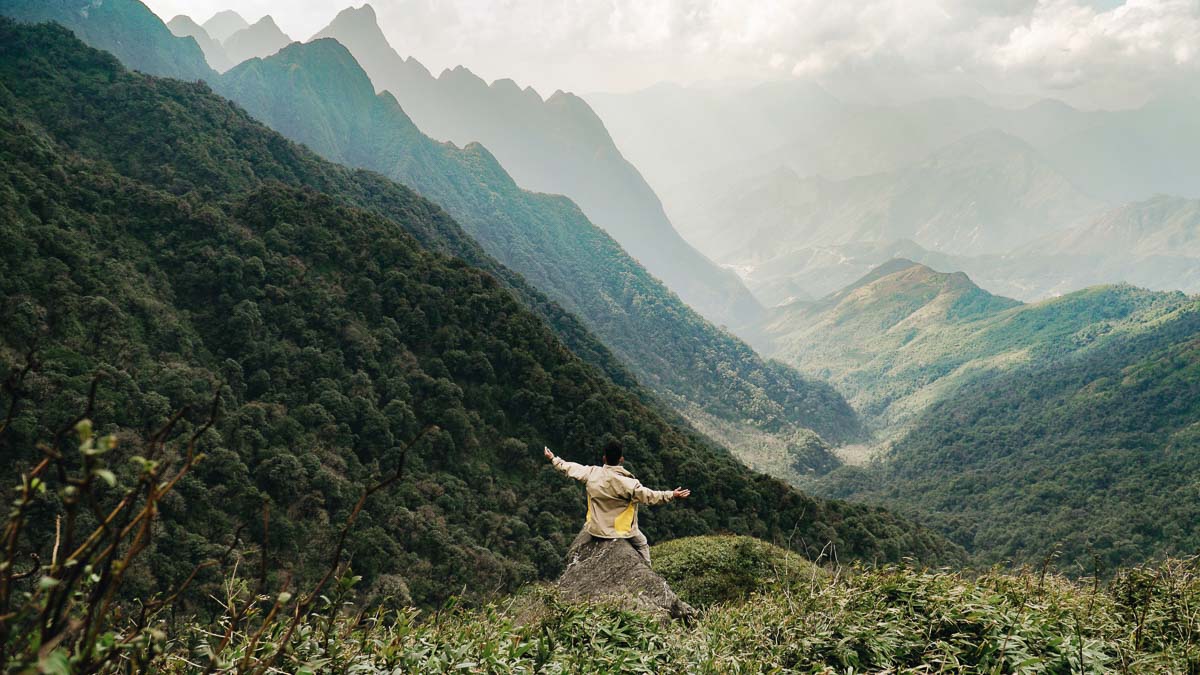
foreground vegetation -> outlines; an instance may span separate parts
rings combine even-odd
[[[656,565],[683,597],[701,609],[691,624],[667,621],[612,605],[563,602],[551,587],[536,586],[482,607],[465,607],[452,600],[434,611],[394,605],[387,599],[364,607],[355,592],[358,579],[344,569],[308,593],[270,592],[248,580],[228,579],[215,618],[174,619],[167,610],[171,597],[124,605],[100,605],[91,600],[72,605],[53,631],[32,630],[58,585],[51,575],[28,585],[27,604],[15,614],[15,631],[4,632],[9,672],[314,673],[562,673],[961,672],[965,673],[1196,672],[1200,669],[1200,563],[1195,558],[1124,570],[1108,582],[1072,581],[1047,570],[994,571],[972,578],[955,572],[900,566],[819,567],[793,553],[750,538],[714,536],[670,541],[655,547]],[[112,568],[100,565],[92,581],[79,582],[76,597],[95,598],[100,578],[112,580]]]

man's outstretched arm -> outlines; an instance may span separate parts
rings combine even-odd
[[[553,467],[571,478],[582,481],[587,480],[593,467],[586,466],[576,463],[567,461],[555,455],[548,447],[544,447],[544,456],[551,461]]]
[[[648,505],[655,505],[665,503],[677,499],[685,499],[689,497],[691,493],[690,489],[685,489],[679,486],[673,490],[656,491],[645,487],[638,481],[632,488],[633,500],[640,503]]]

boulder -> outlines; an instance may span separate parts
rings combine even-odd
[[[626,539],[595,539],[582,532],[568,549],[567,566],[556,585],[565,598],[578,601],[598,599],[616,603],[632,609],[674,619],[689,621],[695,614],[695,610],[674,593],[664,578],[655,572],[638,554]]]

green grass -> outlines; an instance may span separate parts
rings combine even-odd
[[[295,638],[278,668],[292,672],[483,672],[493,673],[628,672],[740,673],[945,672],[980,673],[1195,672],[1200,666],[1200,582],[1196,560],[1177,560],[1123,571],[1107,584],[1071,580],[1038,570],[994,571],[972,578],[954,572],[894,566],[845,568],[816,574],[808,563],[773,568],[773,574],[761,574],[761,557],[787,562],[788,554],[765,543],[739,538],[712,537],[672,541],[654,548],[661,570],[672,576],[685,564],[693,578],[717,582],[710,590],[735,588],[748,594],[708,605],[694,624],[668,623],[608,606],[565,603],[542,587],[482,609],[451,608],[431,614],[405,608],[395,614],[336,619],[328,632],[317,615]],[[159,664],[166,673],[189,671],[185,646],[194,651],[205,638],[195,626],[190,633],[166,640]],[[752,568],[753,583],[724,584],[732,565]],[[234,639],[228,659],[244,655]],[[686,593],[708,592],[698,585]]]

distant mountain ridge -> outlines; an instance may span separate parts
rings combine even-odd
[[[1167,555],[1189,555],[1200,546],[1195,478],[1200,464],[1200,304],[1178,293],[1150,293],[1128,287],[1097,287],[1034,306],[1016,307],[965,327],[932,330],[896,355],[914,383],[942,372],[949,386],[930,392],[879,461],[860,468],[841,468],[813,485],[821,494],[880,502],[934,526],[986,562],[1036,563],[1053,554],[1061,564],[1102,571]],[[911,369],[921,351],[926,352],[924,372]],[[945,359],[954,352],[965,352],[969,358]]]
[[[225,10],[217,12],[201,25],[215,41],[223,42],[239,31],[249,28],[250,24],[239,14],[233,10]]]
[[[191,37],[198,43],[209,66],[218,72],[223,72],[229,69],[233,64],[221,43],[210,36],[205,29],[189,17],[185,15],[177,15],[168,22],[167,26],[173,34],[179,37]]]
[[[452,141],[462,147],[478,141],[491,151],[520,186],[529,190],[566,195],[576,202],[591,221],[605,230],[652,273],[662,279],[688,303],[714,322],[736,328],[755,322],[762,309],[734,274],[713,264],[680,237],[668,219],[657,196],[634,167],[618,151],[602,121],[580,97],[559,90],[545,100],[531,88],[503,79],[488,84],[461,65],[444,71],[436,78],[413,57],[403,58],[388,44],[369,3],[359,8],[346,8],[312,39],[334,38],[351,50],[378,90],[389,90],[422,132],[436,139]]]
[[[1017,301],[988,294],[962,273],[942,273],[906,259],[895,259],[885,263],[851,285],[818,301],[795,303],[776,309],[764,332],[773,342],[770,354],[812,376],[827,379],[840,389],[885,439],[902,432],[910,418],[976,368],[1005,366],[1011,359],[1023,360],[1022,351],[1031,345],[988,339],[992,331],[1001,330],[1013,313],[1025,308]]]
[[[892,259],[849,286],[818,301],[798,302],[775,310],[771,331],[779,349],[775,356],[811,375],[829,378],[853,403],[876,432],[875,452],[857,455],[858,466],[844,466],[801,484],[824,495],[881,503],[935,527],[986,562],[1036,564],[1052,555],[1087,570],[1106,570],[1166,555],[1186,555],[1200,544],[1194,480],[1200,459],[1200,302],[1181,293],[1152,292],[1126,285],[1092,287],[1039,303],[1023,304],[986,293],[962,273],[939,273],[922,264]]]
[[[1081,110],[1051,99],[1012,109],[965,97],[931,98],[898,105],[863,105],[812,94],[812,82],[776,82],[775,89],[792,91],[792,98],[757,87],[718,86],[656,87],[631,94],[589,96],[621,147],[650,176],[678,230],[699,249],[741,273],[754,293],[768,306],[793,298],[819,298],[896,253],[965,271],[988,290],[1034,301],[1094,284],[1126,281],[1159,289],[1199,290],[1200,260],[1163,246],[1131,252],[1114,245],[1102,255],[1044,254],[1039,245],[1061,231],[1084,227],[1106,210],[1151,200],[1160,193],[1188,199],[1200,197],[1200,173],[1193,158],[1200,153],[1200,97],[1183,90],[1129,110]],[[907,170],[959,145],[959,172],[995,163],[982,139],[1000,134],[1018,139],[1036,154],[1041,173],[1026,209],[1056,195],[1090,199],[1098,208],[1079,219],[1054,208],[1006,220],[1003,212],[966,198],[979,191],[949,192],[943,198],[910,202],[906,212],[878,208],[883,195],[869,193],[849,203],[864,205],[860,211],[811,214],[806,210],[817,192]],[[896,233],[897,217],[937,232],[948,216],[950,226],[960,219],[984,223],[984,232],[1010,228],[1014,237],[970,245],[972,229],[918,238],[918,227]],[[848,218],[855,230],[853,241],[830,241],[826,230],[805,228],[809,221]],[[735,260],[728,254],[744,247],[747,232],[762,232],[766,224],[795,225],[790,235],[767,231]],[[688,145],[689,139],[719,137],[714,143]],[[753,251],[770,251],[774,260],[753,257]],[[902,249],[904,239],[924,250]],[[772,131],[765,140],[754,128]]]
[[[831,380],[887,439],[905,433],[912,418],[959,386],[985,372],[1002,372],[1088,347],[1097,338],[1138,331],[1164,312],[1174,311],[1190,302],[1184,294],[1153,292],[1128,286],[1098,286],[1037,303],[1025,304],[985,292],[961,272],[943,273],[909,260],[896,259],[883,264],[853,284],[818,301],[799,302],[775,309],[765,332],[773,341],[768,353],[812,376]]]
[[[222,41],[222,45],[231,63],[236,65],[248,59],[265,57],[273,54],[292,42],[291,38],[286,35],[276,24],[271,16],[267,15],[253,24],[234,33]]]
[[[893,257],[905,257],[941,269],[961,270],[990,291],[1027,301],[1035,301],[1116,280],[1153,290],[1200,293],[1200,201],[1164,195],[1111,208],[1075,226],[1049,234],[1002,254],[971,256],[953,255],[932,251],[906,239],[878,242],[869,241],[796,248],[756,264],[745,272],[756,292],[769,301],[780,302],[830,293]]]
[[[709,241],[707,248],[720,262],[742,269],[756,293],[776,278],[775,273],[762,280],[755,276],[760,268],[777,269],[783,277],[803,271],[794,265],[774,265],[774,258],[790,258],[796,251],[858,243],[909,240],[926,249],[949,255],[965,256],[1005,252],[1056,231],[1078,225],[1102,209],[1103,204],[1081,193],[1024,141],[999,131],[983,131],[944,147],[916,164],[894,171],[832,181],[819,176],[801,177],[787,168],[727,186],[682,217],[694,226],[693,235]],[[762,298],[772,305],[783,299],[773,295]]]

